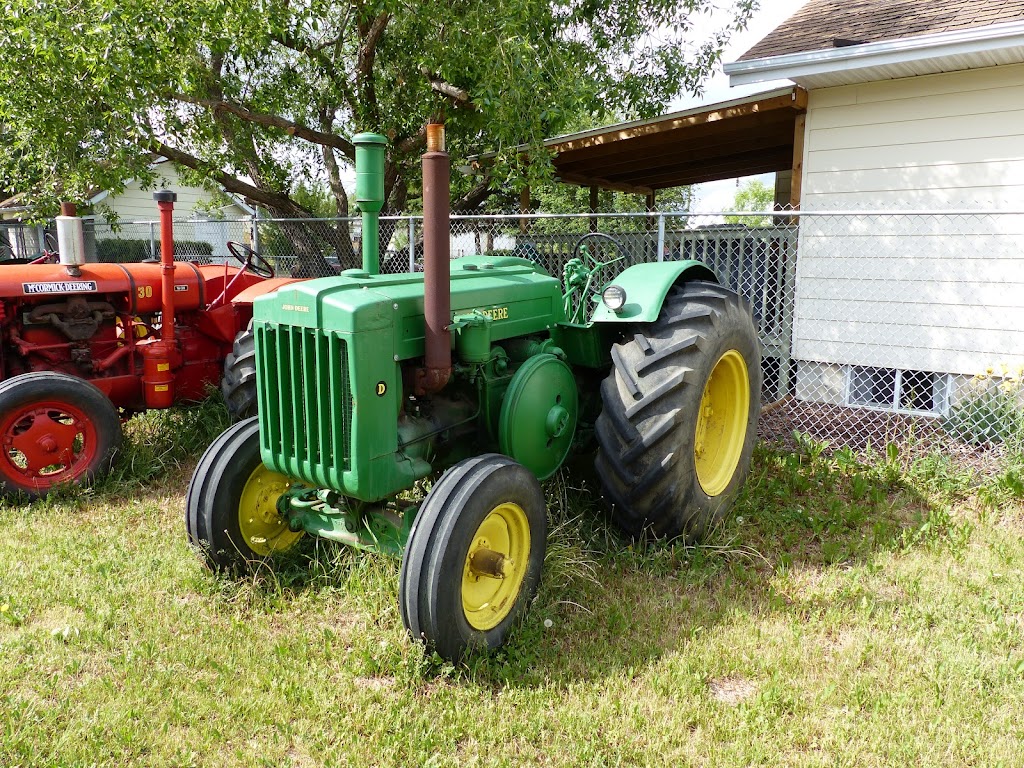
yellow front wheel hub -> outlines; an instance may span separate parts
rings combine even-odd
[[[238,510],[239,528],[245,544],[255,553],[262,556],[289,549],[302,537],[303,531],[291,531],[286,520],[278,513],[277,500],[290,486],[290,481],[285,475],[272,471],[261,463],[252,472],[246,482],[239,500]]]
[[[515,605],[525,578],[531,549],[530,527],[526,514],[520,506],[510,501],[495,507],[485,518],[475,533],[465,559],[462,582],[462,605],[467,622],[475,629],[483,631],[493,629],[510,614]]]
[[[725,491],[736,472],[743,450],[747,432],[751,393],[747,365],[742,355],[733,348],[724,353],[715,364],[704,389],[696,422],[694,449],[694,461],[698,480],[705,494],[713,498]]]

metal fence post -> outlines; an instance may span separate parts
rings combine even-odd
[[[408,245],[409,259],[409,272],[414,274],[415,270],[415,218],[410,214],[408,224],[408,233],[409,241]]]
[[[155,259],[157,258],[155,230],[155,223],[151,221],[149,225],[150,254],[150,258]]]
[[[657,245],[657,260],[660,262],[664,260],[665,242],[665,213],[659,213],[658,218]]]
[[[256,214],[250,218],[251,230],[251,248],[258,253],[260,250],[258,225],[259,217],[257,208]]]

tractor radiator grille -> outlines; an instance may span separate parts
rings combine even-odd
[[[263,449],[272,454],[278,469],[290,475],[321,485],[336,485],[337,473],[349,468],[352,413],[353,404],[346,342],[336,334],[315,329],[293,326],[257,327],[258,375],[259,386],[258,401]]]

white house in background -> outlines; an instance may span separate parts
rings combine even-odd
[[[219,199],[203,188],[182,183],[174,163],[161,158],[156,160],[151,167],[157,177],[155,187],[174,191],[177,195],[175,206],[175,239],[181,241],[197,241],[210,243],[213,258],[227,257],[226,241],[243,239],[242,227],[236,222],[256,217],[256,209],[240,197],[226,193]],[[95,251],[95,240],[159,240],[159,212],[153,197],[154,186],[143,189],[139,180],[129,180],[121,192],[99,191],[86,202],[93,213],[83,216],[87,223],[87,250]],[[7,236],[14,255],[31,255],[42,249],[43,227],[14,227],[13,223],[28,213],[28,209],[20,204],[17,196],[0,204],[0,226],[9,221]]]
[[[217,200],[205,188],[183,184],[174,163],[159,158],[151,167],[157,176],[157,187],[174,191],[177,195],[174,212],[176,222],[191,222],[175,224],[175,240],[207,242],[211,245],[213,259],[228,257],[226,241],[241,239],[237,220],[254,218],[257,210],[240,197],[225,193],[227,204]],[[92,217],[96,239],[147,239],[159,236],[157,224],[159,213],[153,198],[153,188],[142,189],[138,181],[130,180],[117,195],[106,191],[99,192],[88,201],[94,212]],[[109,226],[109,220],[116,217],[121,231]]]
[[[802,211],[938,211],[961,210],[1024,212],[1024,0],[979,1],[890,0],[813,0],[726,69],[733,85],[788,78],[808,90],[799,185]],[[796,395],[799,399],[937,412],[946,411],[961,381],[996,364],[1024,366],[1024,216],[1003,215],[875,217],[802,216],[799,234],[793,348],[797,369]],[[910,380],[917,386],[914,394],[900,389]]]

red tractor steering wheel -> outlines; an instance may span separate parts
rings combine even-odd
[[[227,247],[232,256],[242,264],[243,268],[262,278],[270,279],[275,276],[275,271],[269,261],[249,246],[235,241],[227,241]]]

